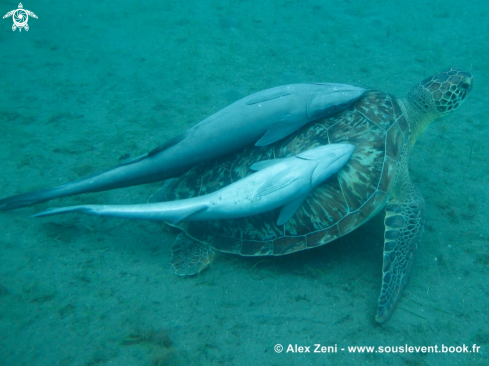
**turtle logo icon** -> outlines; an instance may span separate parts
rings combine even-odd
[[[28,21],[29,16],[31,16],[37,19],[38,18],[33,12],[23,9],[23,5],[19,2],[18,9],[13,10],[9,12],[5,15],[3,17],[4,19],[8,17],[12,16],[13,20],[12,30],[14,31],[18,28],[20,33],[22,28],[25,28],[26,32],[30,29],[27,23]]]

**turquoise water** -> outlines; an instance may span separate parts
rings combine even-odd
[[[117,164],[121,156],[139,156],[243,96],[278,85],[312,81],[349,83],[381,89],[400,97],[423,78],[451,66],[465,67],[475,75],[475,87],[465,104],[453,114],[432,124],[416,145],[410,160],[411,175],[427,202],[425,233],[414,262],[411,279],[392,318],[380,327],[374,320],[381,279],[383,236],[382,214],[351,234],[320,248],[277,258],[218,255],[211,268],[192,278],[175,277],[169,264],[171,244],[178,233],[162,224],[70,215],[36,220],[28,217],[48,207],[89,203],[143,203],[159,187],[159,183],[119,190],[78,196],[0,214],[0,365],[355,365],[485,365],[489,363],[489,285],[488,179],[489,169],[487,101],[489,80],[487,51],[489,6],[481,1],[401,1],[381,4],[375,1],[249,1],[125,2],[109,3],[25,2],[23,7],[35,13],[39,19],[29,18],[29,31],[12,31],[12,17],[0,22],[0,197],[55,186]],[[481,346],[478,353],[444,354],[420,353],[362,354],[339,350],[351,346],[405,346]],[[338,346],[338,352],[326,354],[274,353],[275,344],[315,345]],[[17,7],[18,3],[0,0],[2,15]]]

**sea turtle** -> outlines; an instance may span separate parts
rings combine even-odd
[[[408,169],[408,158],[415,142],[433,120],[455,110],[467,97],[473,86],[473,76],[467,71],[452,67],[422,81],[410,91],[404,99],[397,99],[382,91],[370,89],[348,109],[335,115],[312,122],[286,138],[271,145],[262,147],[250,146],[235,153],[198,165],[182,176],[171,181],[151,198],[151,202],[189,198],[213,192],[252,173],[250,166],[260,161],[291,156],[320,145],[345,142],[355,145],[355,151],[350,160],[336,176],[314,190],[297,212],[285,225],[277,226],[278,210],[242,219],[183,222],[173,225],[182,230],[172,247],[172,264],[177,275],[190,275],[198,273],[210,263],[216,251],[249,256],[283,255],[320,246],[348,233],[365,223],[385,207],[385,235],[382,284],[378,305],[376,320],[381,323],[387,320],[393,312],[408,278],[414,252],[419,242],[423,228],[425,204],[423,198],[410,179]]]

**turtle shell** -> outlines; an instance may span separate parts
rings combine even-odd
[[[250,146],[235,153],[198,165],[182,176],[170,182],[159,195],[158,201],[179,200],[211,193],[253,173],[250,166],[259,161],[292,156],[321,145],[342,142],[352,143],[357,147],[350,160],[339,173],[314,190],[291,219],[284,226],[275,225],[281,208],[263,214],[239,219],[184,222],[173,225],[185,231],[188,236],[200,242],[204,242],[219,251],[249,256],[272,255],[281,255],[322,245],[348,233],[363,224],[385,206],[393,186],[398,160],[408,135],[408,123],[395,98],[381,91],[369,90],[359,100],[346,110],[330,117],[311,122],[290,136],[271,145],[262,147]]]

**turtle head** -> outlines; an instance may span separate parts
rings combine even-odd
[[[407,99],[410,104],[421,113],[430,115],[435,118],[451,112],[461,105],[473,88],[473,77],[471,73],[455,67],[452,67],[436,74],[423,80],[409,92]]]
[[[412,130],[411,143],[413,144],[419,136],[425,131],[427,127],[433,120],[453,111],[459,107],[465,100],[473,87],[473,77],[471,73],[458,68],[452,67],[423,80],[408,93],[406,100],[409,111],[409,117]]]
[[[461,105],[473,88],[473,77],[471,73],[458,68],[452,67],[421,81],[419,87],[427,91],[430,95],[437,111],[443,114],[451,112]]]

